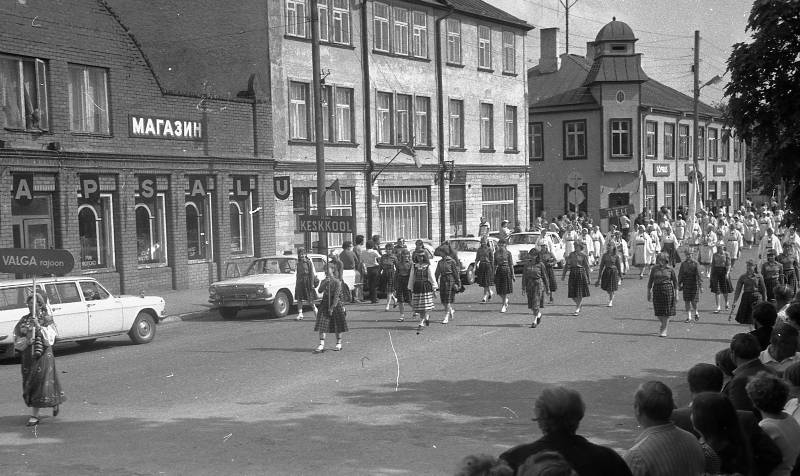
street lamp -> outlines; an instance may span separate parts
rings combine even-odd
[[[401,154],[407,155],[413,158],[415,166],[418,168],[422,168],[422,163],[416,155],[416,153],[412,146],[408,144],[403,144],[393,157],[374,175],[372,176],[371,181],[373,185],[380,174]]]

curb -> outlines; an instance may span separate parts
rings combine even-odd
[[[203,311],[195,311],[172,315],[170,315],[160,320],[158,324],[165,324],[178,322],[189,321],[197,319],[204,314],[208,312],[208,309]]]

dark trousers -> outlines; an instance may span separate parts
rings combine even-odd
[[[630,227],[626,228],[621,229],[621,235],[623,239],[627,242],[629,241],[629,235]]]
[[[368,299],[373,302],[377,302],[377,287],[379,283],[380,273],[380,266],[367,267],[366,285],[368,294]]]

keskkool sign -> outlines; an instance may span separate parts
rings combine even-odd
[[[2,248],[0,251],[0,272],[12,274],[47,275],[64,275],[68,273],[73,269],[74,263],[74,258],[69,251],[61,249],[35,249],[13,248]]]
[[[354,221],[353,217],[341,216],[334,217],[330,216],[321,217],[316,215],[301,215],[299,218],[299,227],[301,232],[318,232],[341,233],[354,233]]]

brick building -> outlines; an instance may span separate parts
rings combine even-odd
[[[557,56],[557,29],[541,30],[541,56],[539,65],[528,71],[530,96],[529,125],[531,192],[531,218],[546,212],[551,217],[576,210],[587,212],[597,220],[600,208],[633,203],[637,213],[645,208],[654,211],[664,205],[672,210],[688,207],[689,193],[688,175],[692,168],[693,114],[693,99],[651,78],[642,70],[640,54],[635,51],[636,36],[628,25],[615,19],[598,32],[595,41],[587,44],[587,57],[566,54]],[[738,207],[743,201],[745,147],[723,123],[721,111],[700,102],[699,109],[700,172],[703,176],[699,196],[714,199],[730,198],[733,206]],[[583,177],[583,184],[575,188],[566,179],[571,172]],[[600,222],[604,228],[609,224],[605,219]]]
[[[202,42],[207,50],[199,54],[198,24],[216,19],[203,17],[202,5],[165,16],[173,2],[152,3],[135,1],[74,0],[69,2],[12,2],[0,12],[0,206],[0,247],[65,248],[77,258],[73,274],[91,274],[116,293],[204,286],[222,274],[227,263],[274,251],[273,170],[270,135],[260,132],[270,128],[269,95],[259,91],[257,78],[267,78],[266,59],[234,37]],[[173,30],[183,41],[164,49],[159,30]],[[239,26],[253,12],[240,12],[227,20]],[[181,55],[173,56],[173,47],[183,47]],[[264,28],[256,32],[266,41]]]

